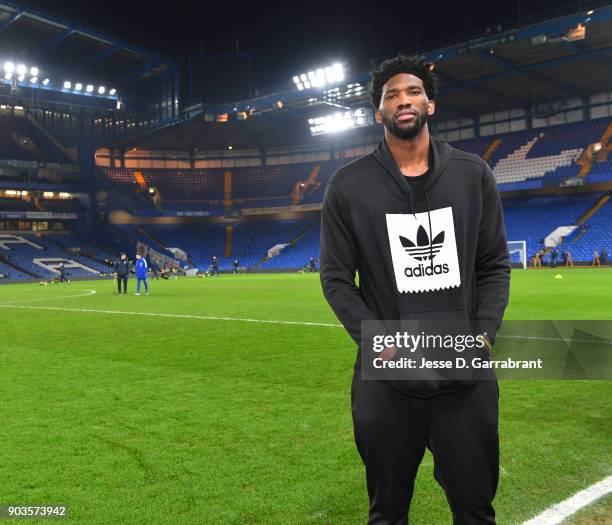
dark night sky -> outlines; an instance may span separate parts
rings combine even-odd
[[[332,60],[342,60],[359,69],[366,68],[370,59],[379,60],[400,51],[426,50],[433,49],[445,42],[459,41],[468,32],[473,33],[501,23],[515,21],[520,17],[525,25],[534,15],[549,13],[551,18],[559,8],[583,9],[594,3],[559,0],[468,1],[462,2],[385,2],[373,1],[369,3],[302,1],[298,2],[180,1],[159,3],[139,0],[31,0],[22,3],[36,9],[77,21],[84,25],[113,34],[154,51],[179,59],[202,52],[210,54],[235,53],[237,39],[242,52],[253,56],[254,87],[266,90],[289,81],[293,74],[326,64]]]

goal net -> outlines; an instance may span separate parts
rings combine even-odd
[[[526,240],[520,240],[518,241],[508,241],[508,249],[511,263],[514,265],[520,265],[523,269],[527,269],[527,265]]]

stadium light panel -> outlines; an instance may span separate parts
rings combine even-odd
[[[105,86],[100,86],[98,89],[98,94],[102,95],[104,94],[106,89]]]
[[[299,91],[313,87],[322,87],[326,85],[343,81],[344,77],[344,69],[342,63],[335,63],[335,64],[303,73],[293,76],[293,81]]]
[[[34,67],[36,66],[30,68],[30,75],[34,77],[38,76],[39,72],[39,71],[38,67]]]
[[[30,78],[30,83],[35,84],[38,82],[38,77],[35,76]]]
[[[8,73],[5,73],[4,77],[6,80],[10,80],[12,77],[12,73],[6,72]]]
[[[15,67],[13,63],[9,61],[8,61],[4,63],[4,71],[7,73],[13,73],[15,69]]]
[[[94,89],[94,86],[90,84],[86,86],[86,90],[88,93],[92,93]]]
[[[76,91],[80,91],[84,88],[83,87],[82,83],[76,83],[74,87],[74,88]]]
[[[45,78],[42,82],[43,85],[48,86],[50,82],[50,79],[49,78]]]
[[[372,122],[372,112],[365,108],[358,108],[358,109],[335,113],[323,116],[311,118],[308,121],[310,131],[313,136],[318,135],[340,132],[355,128],[369,126]]]
[[[72,85],[70,81],[64,81],[63,86],[64,89],[71,89]]]
[[[18,81],[23,82],[25,78],[25,75],[22,74],[17,77]]]
[[[19,76],[20,75],[25,75],[26,71],[26,66],[23,64],[19,64],[16,69]]]
[[[117,92],[115,88],[111,88],[113,89],[110,89],[109,94],[110,96],[114,96],[116,93]]]

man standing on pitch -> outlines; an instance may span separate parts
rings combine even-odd
[[[136,259],[135,270],[137,281],[137,289],[135,295],[139,296],[141,283],[144,283],[145,291],[145,295],[148,295],[148,280],[147,282],[148,274],[148,266],[146,261],[140,254],[136,254]]]
[[[118,289],[119,295],[126,295],[127,291],[127,285],[129,274],[130,268],[130,264],[125,253],[122,253],[119,259],[115,262],[114,269],[114,273],[117,280]],[[122,290],[122,282],[123,284],[123,293]]]
[[[493,344],[508,301],[510,268],[501,204],[492,171],[480,157],[455,149],[429,134],[427,119],[435,112],[436,80],[432,66],[422,56],[398,56],[382,63],[372,75],[370,94],[377,122],[384,125],[384,138],[374,151],[337,170],[327,186],[322,212],[321,239],[321,281],[326,299],[352,338],[362,346],[361,322],[376,320],[468,320],[473,333],[483,335],[488,352]],[[361,355],[358,351],[351,393],[355,440],[366,469],[367,488],[370,502],[369,525],[407,525],[415,477],[426,448],[431,450],[435,462],[434,475],[446,494],[456,525],[480,525],[496,523],[492,503],[497,489],[499,464],[498,415],[499,391],[494,376],[452,388],[453,382],[362,380],[361,375]],[[382,359],[392,359],[396,350],[393,346],[382,353]],[[354,281],[358,271],[359,285]]]

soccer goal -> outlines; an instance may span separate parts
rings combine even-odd
[[[518,241],[509,241],[507,242],[510,259],[511,263],[516,264],[520,264],[524,270],[527,268],[526,240],[520,240]]]

